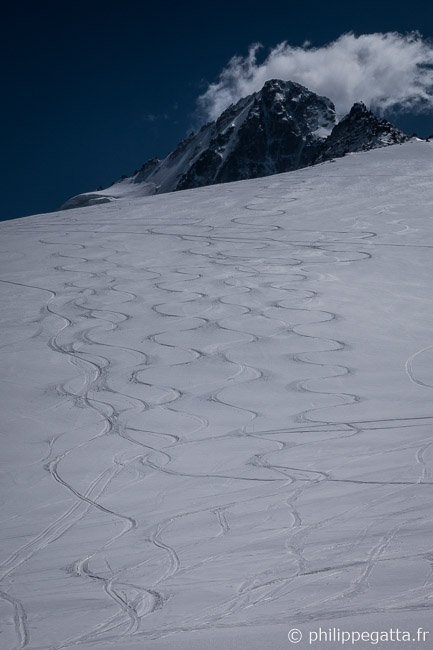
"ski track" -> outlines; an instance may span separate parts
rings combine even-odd
[[[19,232],[34,238],[53,270],[27,282],[8,268],[1,285],[32,293],[40,302],[40,313],[27,340],[46,347],[47,354],[66,359],[73,372],[47,391],[52,397],[88,414],[96,424],[79,443],[71,432],[51,438],[48,453],[30,465],[50,475],[57,498],[67,498],[59,514],[48,518],[0,562],[0,594],[13,622],[16,649],[60,650],[76,647],[104,647],[113,644],[174,637],[185,632],[275,625],[296,610],[296,623],[378,612],[399,612],[432,607],[430,579],[396,593],[374,596],[376,572],[399,557],[432,565],[426,549],[403,553],[395,542],[411,527],[432,521],[423,517],[424,495],[429,495],[432,415],[356,420],[345,415],[364,398],[349,388],[357,370],[344,361],[352,347],[340,337],[342,314],[323,307],[321,286],[333,281],[340,265],[356,265],[360,272],[375,257],[379,233],[355,221],[345,230],[294,228],[284,222],[315,189],[304,182],[259,182],[253,198],[243,205],[244,214],[207,224],[205,215],[198,218],[116,217],[117,206],[108,205],[104,218],[96,211],[63,214],[19,221]],[[88,617],[78,632],[55,633],[53,642],[33,631],[31,600],[20,579],[49,547],[71,549],[67,538],[87,522],[98,527],[98,541],[69,559],[68,571],[79,599],[94,598],[98,614],[91,623]],[[400,433],[395,442],[367,448],[348,461],[315,452],[315,445],[356,444],[375,431]],[[359,472],[359,463],[407,452],[413,456],[413,473],[409,476]],[[279,427],[269,427],[270,407],[259,399],[262,390],[272,400],[272,389],[287,396],[288,408]],[[145,240],[168,241],[176,261],[171,264],[150,247],[145,255],[131,256],[131,247]],[[407,359],[404,370],[411,383],[421,390],[433,387],[417,376],[415,361],[433,347],[427,344]],[[198,589],[208,574],[213,592],[192,610],[182,596]],[[344,497],[328,514],[311,508],[324,489]],[[272,370],[272,355],[278,355],[300,375],[289,381]],[[319,544],[333,527],[342,529],[359,520],[359,531]],[[70,468],[95,451],[99,468],[87,467],[81,478]],[[398,219],[388,222],[391,234],[406,237],[417,231]],[[359,494],[358,506],[348,505],[338,484]],[[4,249],[6,264],[21,263],[23,252]],[[420,500],[419,511],[403,506],[406,495]],[[242,508],[251,513],[251,539],[244,534],[248,523]],[[263,543],[267,551],[254,560],[254,545]],[[227,459],[218,456],[218,445],[227,445]],[[246,570],[243,549],[253,558]],[[401,434],[406,429],[416,436],[413,441]],[[134,494],[144,494],[144,507]],[[14,224],[4,224],[6,234]],[[205,572],[216,565],[216,574]]]

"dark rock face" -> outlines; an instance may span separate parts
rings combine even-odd
[[[290,171],[343,156],[347,153],[367,150],[403,142],[409,138],[391,124],[377,117],[361,103],[355,104],[347,116],[337,124],[335,108],[331,101],[310,91],[301,85],[290,81],[272,80],[266,82],[262,90],[240,100],[226,109],[216,121],[203,125],[197,134],[191,133],[163,160],[151,158],[130,179],[126,178],[106,192],[78,195],[64,204],[65,208],[86,205],[122,197],[132,191],[141,196],[187,189],[220,183],[259,177]]]
[[[134,175],[134,182],[139,183],[145,181],[149,175],[153,173],[160,163],[161,162],[158,158],[154,157],[145,162],[139,170]]]
[[[292,170],[310,164],[318,154],[323,138],[323,133],[330,131],[336,121],[334,106],[330,100],[319,96],[298,84],[276,80],[267,82],[261,91],[228,108],[215,123],[209,125],[213,132],[207,149],[195,159],[176,185],[175,189],[185,189],[209,184],[253,178]]]
[[[317,95],[299,84],[289,81],[269,80],[260,91],[242,99],[224,111],[216,121],[203,126],[197,135],[191,134],[170,154],[147,174],[145,180],[155,184],[156,192],[163,192],[187,189],[213,184],[234,181],[286,172],[344,155],[349,152],[362,151],[405,141],[407,137],[391,124],[377,117],[361,103],[355,104],[348,115],[337,124],[334,104],[329,99]]]
[[[364,151],[380,147],[401,143],[410,139],[390,123],[375,116],[363,103],[359,102],[353,105],[348,115],[337,124],[330,135],[323,144],[320,153],[313,162],[322,162],[335,157],[340,157],[351,152]]]

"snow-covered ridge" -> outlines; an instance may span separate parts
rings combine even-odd
[[[262,89],[226,109],[216,121],[204,125],[196,135],[192,133],[184,140],[163,161],[154,158],[146,162],[132,178],[128,178],[103,191],[87,193],[72,198],[63,205],[65,209],[106,202],[127,196],[144,196],[209,185],[271,175],[297,169],[353,151],[360,151],[405,141],[406,136],[390,124],[375,117],[370,111],[351,110],[349,122],[344,118],[344,133],[338,125],[334,105],[328,98],[317,95],[299,84],[290,81],[272,80],[267,82]],[[382,137],[386,133],[388,138]]]

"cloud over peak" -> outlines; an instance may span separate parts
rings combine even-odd
[[[234,56],[222,71],[217,82],[209,85],[206,92],[198,98],[199,107],[207,119],[214,119],[232,103],[247,95],[260,90],[267,80],[276,78],[298,82],[318,94],[327,96],[335,103],[338,113],[346,114],[354,102],[362,101],[369,107],[382,113],[391,109],[418,112],[433,109],[433,44],[425,39],[417,32],[404,35],[396,32],[357,35],[350,33],[341,35],[337,40],[320,47],[312,47],[308,41],[301,47],[293,47],[284,41],[273,48],[263,62],[259,63],[257,57],[262,45],[256,44],[251,45],[247,56]]]

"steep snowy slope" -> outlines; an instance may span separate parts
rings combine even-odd
[[[432,288],[433,266],[433,144],[411,142],[276,176],[2,222],[1,323],[2,437],[0,455],[0,647],[6,649],[226,650],[286,650],[288,630],[299,627],[305,637],[296,647],[309,649],[308,632],[334,627],[350,631],[429,630],[432,602],[433,379]],[[400,642],[399,648],[428,648],[428,643]],[[316,647],[338,648],[340,643],[320,643]]]
[[[107,202],[125,197],[150,195],[245,179],[261,177],[297,169],[349,153],[404,142],[408,138],[390,123],[376,117],[361,104],[355,104],[348,116],[338,125],[333,101],[315,94],[296,82],[275,80],[266,82],[262,90],[242,99],[235,105],[230,106],[217,120],[203,126],[197,134],[192,133],[183,141],[162,161],[154,158],[146,162],[138,172],[105,190],[82,194],[67,201],[62,207],[68,209]]]

